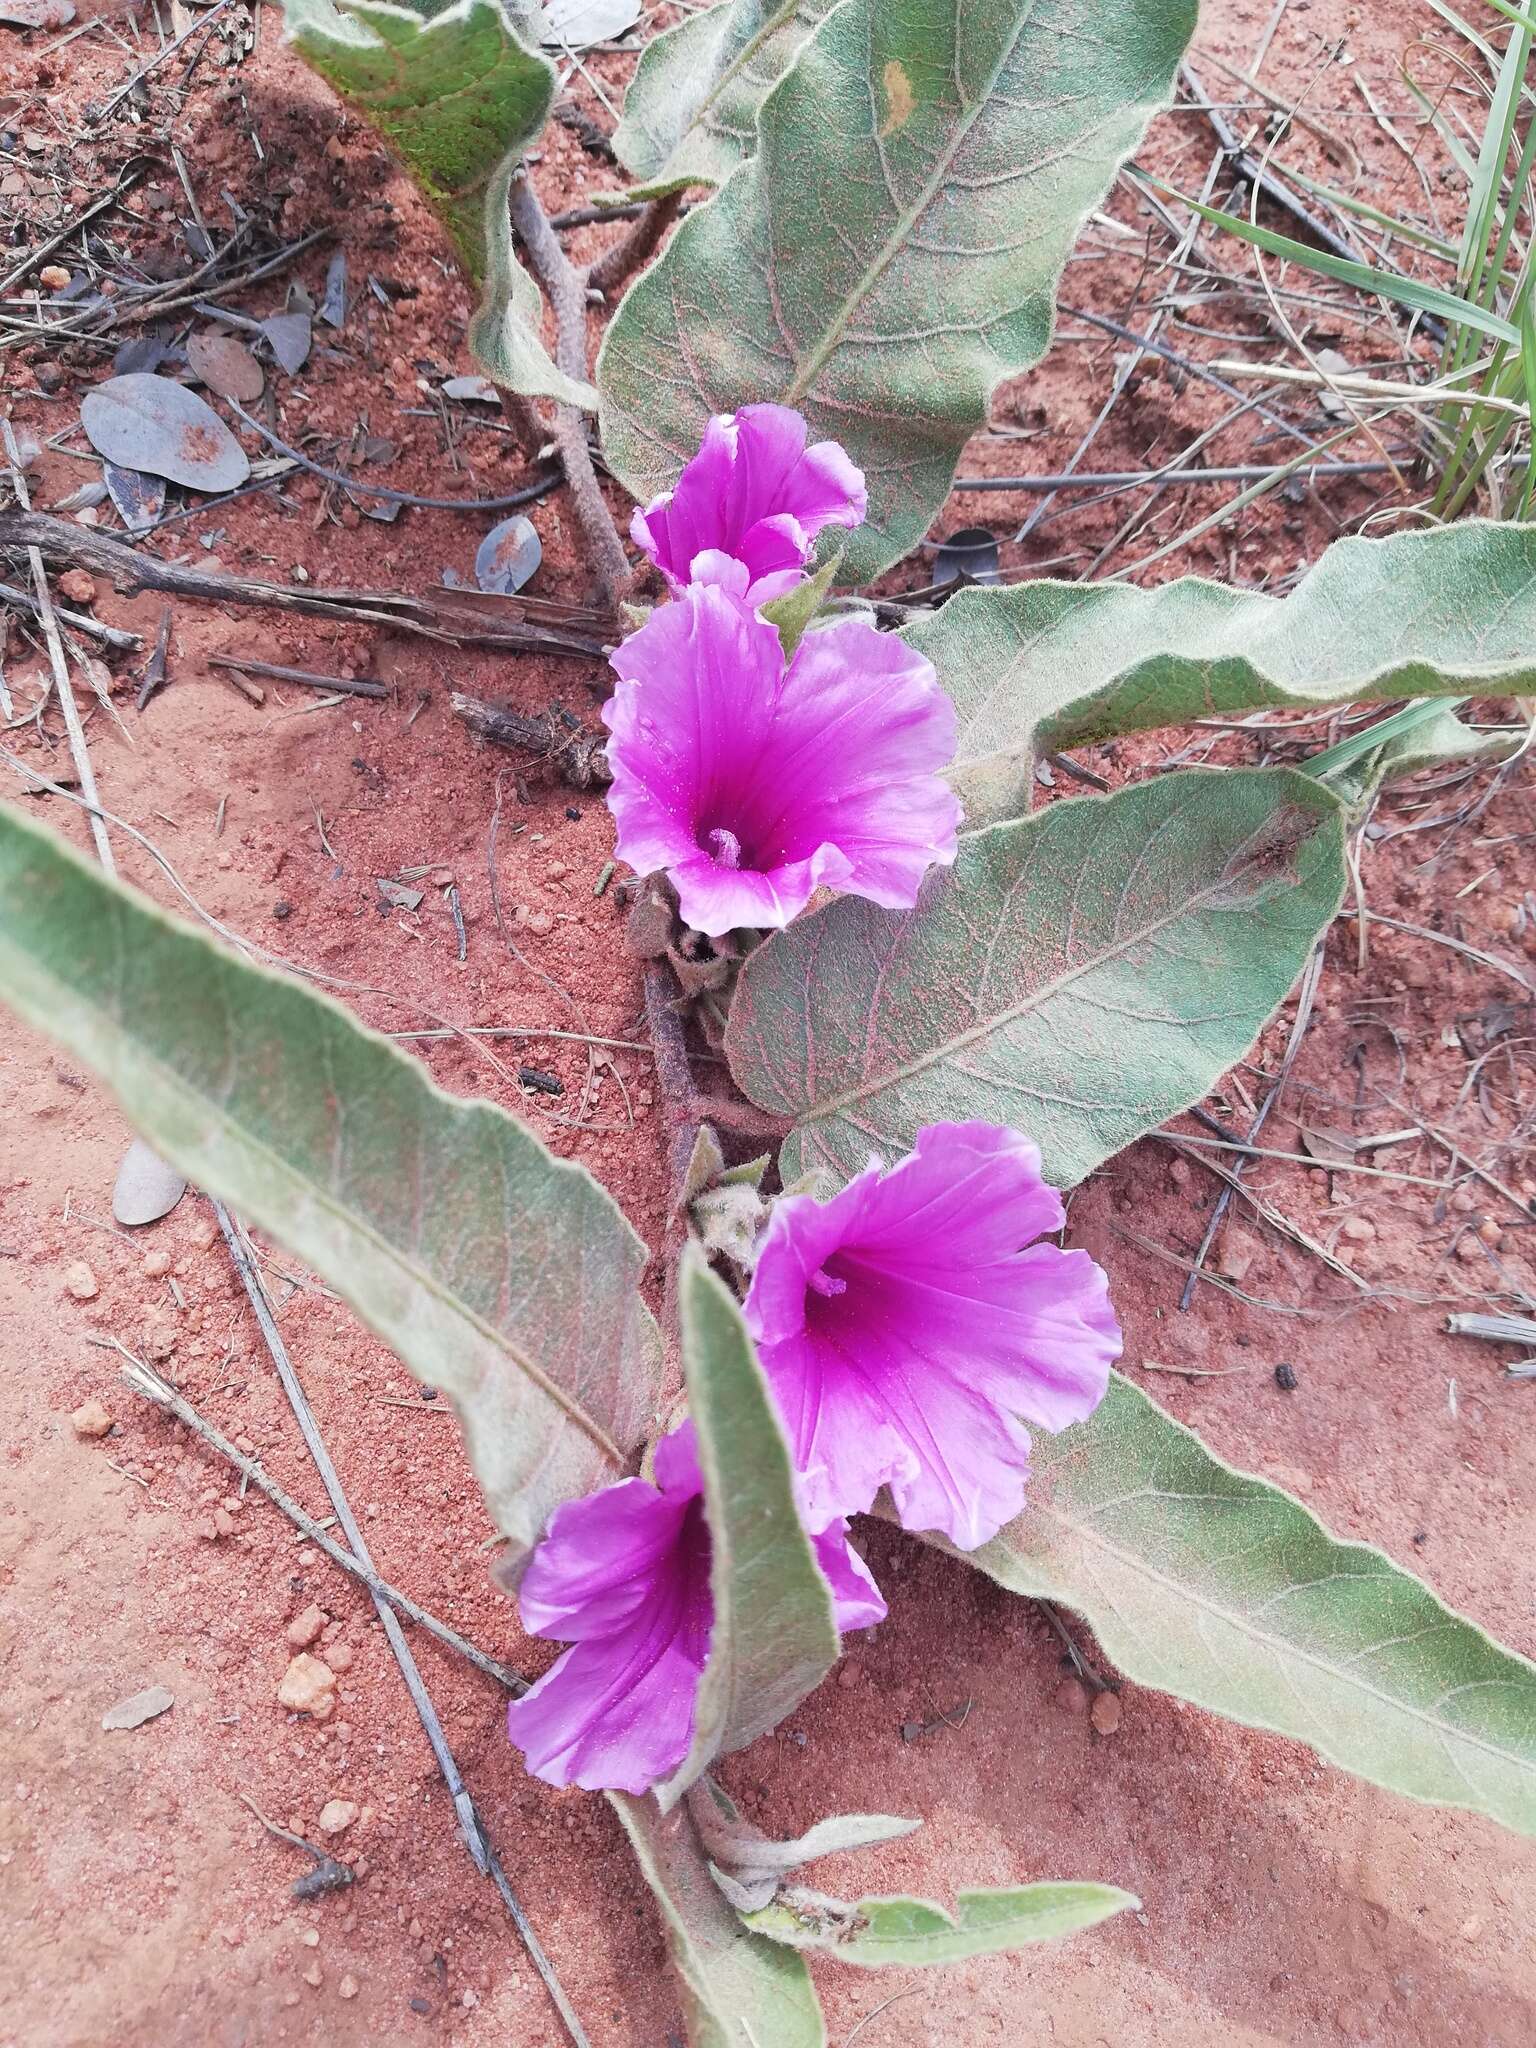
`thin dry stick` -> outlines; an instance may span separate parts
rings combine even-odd
[[[533,1963],[576,2048],[591,2048],[587,2037],[530,1923],[510,1888],[463,1780],[396,1614],[387,1600],[374,1592],[375,1608],[451,1797],[465,1844],[479,1872],[495,1881]],[[371,1557],[272,1314],[255,1262],[227,1210],[215,1199],[213,1209],[280,1380],[354,1556],[370,1573],[373,1569]]]
[[[42,624],[54,681],[67,732],[71,754],[99,860],[109,876],[117,875],[115,860],[101,812],[99,794],[71,682],[67,660],[40,551],[35,546],[26,549],[38,614]],[[23,514],[32,511],[30,499],[10,419],[0,419],[13,487]]]
[[[586,276],[570,263],[524,170],[512,180],[509,203],[512,223],[550,300],[556,319],[556,361],[563,374],[581,383],[587,380],[586,315]],[[597,481],[583,417],[578,406],[556,403],[553,430],[578,518],[593,554],[593,564],[608,603],[615,603],[630,587],[632,571]]]
[[[516,1697],[527,1691],[527,1682],[509,1667],[481,1651],[399,1589],[385,1581],[329,1535],[264,1469],[258,1460],[242,1452],[186,1400],[172,1384],[120,1345],[129,1362],[121,1377],[132,1390],[176,1417],[260,1489],[332,1562],[488,1676]]]

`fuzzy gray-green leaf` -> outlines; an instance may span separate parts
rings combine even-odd
[[[623,1825],[664,1919],[670,1952],[685,1992],[690,2048],[825,2048],[826,2035],[821,2010],[803,1957],[745,1928],[713,1879],[686,1805],[663,1817],[654,1800],[610,1793],[608,1797]]]
[[[444,222],[469,273],[483,289],[469,329],[469,344],[489,376],[511,390],[592,407],[593,389],[561,372],[549,357],[540,334],[541,298],[513,253],[507,207],[508,185],[522,155],[542,131],[554,96],[556,74],[550,61],[518,37],[512,14],[496,0],[459,0],[447,7],[396,5],[377,0],[283,0],[288,34],[301,56],[371,123],[393,148]]]
[[[1315,708],[1357,701],[1515,693],[1536,687],[1536,528],[1470,520],[1433,531],[1335,542],[1286,597],[1233,589],[1193,576],[1154,588],[1038,580],[1003,588],[965,590],[902,635],[931,661],[960,716],[954,781],[972,825],[1027,810],[1034,755],[1207,716],[1236,718],[1266,707]]]
[[[683,19],[647,44],[626,94],[623,116],[613,135],[614,149],[643,196],[654,196],[695,184],[719,185],[755,148],[757,113],[763,99],[792,61],[802,43],[829,10],[832,0],[721,0]]]
[[[661,258],[633,287],[607,333],[599,362],[604,447],[618,477],[641,500],[673,482],[711,414],[770,399],[801,409],[815,438],[838,439],[867,475],[870,522],[847,540],[842,579],[859,583],[915,546],[944,500],[963,444],[983,424],[994,387],[1039,360],[1051,336],[1056,282],[1082,224],[1169,90],[1197,11],[1191,0],[841,0],[810,37],[759,109],[757,152],[684,222]]]
[[[1020,1887],[961,1890],[954,1916],[932,1902],[908,1896],[874,1896],[847,1903],[806,1889],[785,1890],[774,1904],[743,1916],[745,1925],[791,1947],[825,1953],[843,1963],[865,1967],[937,1965],[1004,1952],[1074,1934],[1141,1903],[1133,1894],[1097,1882],[1045,1882]]]
[[[0,1000],[95,1070],[158,1153],[290,1247],[353,1305],[417,1376],[453,1398],[491,1515],[515,1542],[532,1544],[553,1506],[616,1477],[648,1428],[660,1389],[659,1344],[637,1288],[646,1249],[610,1197],[583,1168],[556,1160],[531,1132],[490,1103],[447,1096],[420,1066],[314,988],[241,959],[90,867],[55,838],[0,808]]]
[[[795,1121],[780,1157],[785,1183],[822,1165],[847,1179],[875,1152],[899,1157],[927,1122],[976,1117],[1025,1129],[1041,1146],[1047,1178],[1065,1187],[1202,1095],[1250,1048],[1337,909],[1344,881],[1342,813],[1324,788],[1288,770],[1177,773],[1108,796],[1057,803],[1031,818],[963,835],[955,867],[929,875],[915,911],[899,914],[847,897],[775,934],[748,958],[733,1000],[725,1047],[736,1081],[758,1106]]]
[[[1342,1768],[1410,1797],[1473,1809],[1524,1833],[1536,1833],[1536,1666],[1500,1646],[1377,1549],[1335,1540],[1303,1505],[1264,1481],[1232,1469],[1118,1374],[1094,1417],[1058,1435],[1034,1437],[1028,1505],[1018,1520],[965,1560],[1016,1593],[1063,1602],[1090,1620],[1106,1652],[1126,1675],[1240,1721],[1299,1739]]]
[[[695,1782],[717,1755],[743,1747],[777,1725],[827,1675],[839,1652],[830,1589],[819,1569],[798,1512],[792,1463],[775,1405],[738,1305],[692,1242],[684,1250],[679,1292],[683,1358],[690,1413],[695,1424],[711,1539],[711,1586],[714,1604],[709,1656],[697,1697],[693,1742],[687,1759],[657,1795],[664,1810]]]

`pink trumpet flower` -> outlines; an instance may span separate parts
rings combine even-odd
[[[508,1733],[534,1775],[551,1784],[642,1793],[681,1764],[690,1747],[698,1686],[708,1652],[714,1610],[710,1584],[711,1543],[692,1424],[685,1423],[655,1447],[656,1485],[629,1478],[557,1509],[524,1577],[519,1601],[528,1632],[572,1644],[548,1672],[508,1708]],[[829,1583],[840,1632],[869,1626],[883,1618],[886,1606],[839,1519],[812,1539],[818,1562]]]
[[[973,1122],[932,1124],[919,1133],[913,1152],[886,1173],[876,1160],[831,1201],[796,1195],[776,1202],[760,1248],[745,1312],[779,1405],[812,1520],[868,1510],[886,1485],[904,1527],[939,1532],[964,1551],[986,1542],[1023,1507],[1029,1452],[1028,1422],[1053,1432],[1087,1417],[1103,1396],[1122,1340],[1104,1274],[1086,1252],[1035,1241],[1065,1221],[1061,1197],[1041,1178],[1039,1150],[1017,1131]]]
[[[927,661],[897,638],[854,618],[806,633],[786,665],[776,629],[746,606],[740,565],[726,564],[725,581],[693,584],[620,645],[611,662],[621,681],[603,711],[613,780],[607,799],[617,826],[617,855],[642,873],[664,869],[675,884],[683,920],[705,935],[788,924],[822,884],[895,908],[911,907],[927,868],[954,861],[960,806],[938,773],[953,757],[957,720]]]
[[[633,515],[631,537],[657,566],[675,593],[718,566],[718,556],[731,558],[747,570],[746,602],[754,608],[788,592],[801,578],[816,536],[829,524],[852,528],[862,523],[868,506],[863,476],[836,442],[825,441],[806,448],[807,423],[797,411],[774,404],[758,404],[709,419],[698,452],[680,473],[676,486]]]

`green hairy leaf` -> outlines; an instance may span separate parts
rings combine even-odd
[[[840,1962],[868,1967],[945,1964],[1012,1950],[1078,1932],[1141,1903],[1134,1895],[1110,1886],[1085,1882],[1045,1882],[1014,1888],[962,1890],[954,1917],[932,1902],[907,1896],[869,1897],[848,1903],[799,1887],[783,1892],[774,1904],[744,1916],[744,1925],[792,1947],[834,1955]]]
[[[690,1812],[717,1884],[739,1911],[754,1912],[772,1903],[787,1873],[829,1854],[843,1853],[901,1838],[919,1829],[921,1822],[909,1818],[881,1815],[839,1815],[826,1817],[793,1841],[772,1840],[744,1818],[718,1783],[707,1776],[697,1787],[690,1802]]]
[[[443,1094],[419,1064],[303,982],[246,962],[102,875],[52,836],[0,808],[0,1000],[95,1071],[156,1151],[288,1246],[341,1294],[419,1377],[453,1398],[479,1481],[497,1525],[520,1545],[532,1545],[556,1505],[616,1477],[651,1423],[660,1387],[659,1341],[637,1289],[647,1251],[612,1200],[582,1167],[557,1161],[527,1129],[492,1104]]]
[[[693,1742],[687,1759],[656,1795],[665,1812],[719,1754],[743,1747],[775,1726],[821,1682],[837,1658],[839,1645],[831,1595],[797,1511],[792,1464],[775,1405],[738,1305],[692,1242],[684,1249],[679,1294],[683,1359],[690,1414],[694,1420],[712,1545],[711,1584],[715,1611],[708,1659],[697,1697]]]
[[[791,62],[804,41],[829,10],[834,0],[721,0],[657,35],[644,49],[627,93],[623,116],[612,138],[620,162],[640,182],[639,196],[656,196],[694,184],[718,184],[755,149],[757,112],[762,100]]]
[[[605,450],[619,479],[641,500],[670,485],[696,448],[707,416],[770,399],[800,408],[815,438],[837,438],[867,474],[870,522],[847,539],[841,577],[858,584],[919,542],[944,499],[963,443],[982,425],[994,386],[1038,361],[1050,341],[1056,281],[1081,225],[1168,91],[1196,15],[1195,0],[990,0],[982,6],[954,0],[844,0],[829,13],[759,109],[757,153],[730,176],[714,201],[687,217],[660,260],[633,287],[608,331],[598,363]]]
[[[1242,1722],[1305,1741],[1329,1762],[1401,1794],[1478,1811],[1524,1833],[1536,1833],[1536,1666],[1502,1648],[1375,1548],[1334,1540],[1305,1507],[1275,1487],[1228,1466],[1118,1374],[1091,1420],[1034,1442],[1028,1508],[1015,1522],[966,1560],[1013,1592],[1060,1601],[1088,1617],[1106,1652],[1126,1675]]]
[[[1344,881],[1342,812],[1323,786],[1289,770],[1187,771],[1101,797],[1055,803],[1033,817],[963,835],[955,867],[929,875],[916,910],[899,914],[847,897],[775,934],[748,958],[733,1000],[725,1046],[733,1075],[753,1102],[796,1123],[780,1154],[785,1183],[821,1166],[847,1179],[877,1151],[892,1159],[909,1149],[923,1124],[976,1117],[1025,1129],[1041,1146],[1047,1178],[1070,1187],[1119,1149],[1199,1099],[1252,1044],[1338,908]]]
[[[661,1909],[672,1959],[684,1988],[690,2048],[825,2048],[826,2035],[820,2007],[804,1959],[792,1950],[746,1929],[716,1884],[685,1806],[664,1817],[653,1800],[608,1794]]]
[[[1264,707],[1312,708],[1354,701],[1514,693],[1536,687],[1536,527],[1471,521],[1378,541],[1347,539],[1332,544],[1287,597],[1241,592],[1192,576],[1152,589],[1041,581],[961,592],[902,636],[932,661],[960,716],[955,782],[972,825],[1027,810],[1035,755],[1205,716],[1240,717]]]
[[[283,0],[288,34],[302,58],[370,122],[393,149],[442,219],[470,276],[482,285],[482,296],[469,330],[470,347],[490,377],[513,390],[592,407],[596,393],[557,369],[540,339],[541,300],[513,253],[507,207],[508,186],[523,153],[542,131],[553,99],[556,73],[548,59],[520,41],[508,11],[495,0],[462,0],[441,10],[365,0]]]

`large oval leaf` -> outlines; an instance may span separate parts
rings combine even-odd
[[[646,46],[626,94],[623,117],[613,135],[614,150],[645,196],[655,196],[697,183],[718,184],[755,149],[757,113],[762,100],[791,62],[803,42],[829,10],[833,0],[718,0],[718,4],[686,17],[657,36]]]
[[[532,1544],[554,1505],[614,1477],[651,1423],[661,1380],[656,1332],[637,1290],[647,1251],[612,1200],[581,1166],[557,1161],[528,1130],[491,1104],[443,1094],[419,1065],[314,989],[236,957],[107,878],[49,835],[0,809],[0,1000],[95,1070],[158,1152],[290,1247],[345,1297],[416,1375],[453,1397],[491,1514],[515,1542]]]
[[[1118,1374],[1105,1401],[1088,1422],[1034,1440],[1029,1502],[1024,1515],[966,1560],[1014,1592],[1060,1601],[1088,1617],[1108,1654],[1126,1675],[1238,1720],[1302,1740],[1340,1767],[1402,1794],[1479,1811],[1525,1833],[1536,1833],[1536,1666],[1498,1646],[1375,1548],[1334,1540],[1307,1509],[1277,1488],[1229,1467]]]
[[[837,1658],[839,1641],[830,1593],[799,1517],[792,1461],[776,1408],[740,1309],[727,1288],[711,1273],[697,1244],[684,1250],[679,1292],[683,1360],[691,1415],[695,1421],[711,1541],[711,1587],[714,1605],[709,1654],[697,1697],[693,1741],[687,1759],[656,1795],[666,1811],[717,1756],[745,1746],[774,1727],[821,1682]]]
[[[302,57],[369,120],[393,147],[444,222],[470,275],[482,284],[482,297],[469,327],[469,345],[491,378],[515,391],[590,407],[594,391],[559,371],[543,345],[539,293],[512,251],[507,189],[521,157],[543,128],[553,99],[556,75],[550,62],[515,33],[511,14],[494,0],[458,0],[439,11],[367,0],[283,0],[288,33]]]
[[[792,1950],[746,1929],[715,1883],[686,1806],[663,1817],[653,1799],[610,1793],[608,1797],[628,1836],[663,1915],[669,1950],[685,1991],[689,2048],[825,2048],[826,2034],[820,2007],[804,1959]]]
[[[199,491],[219,493],[239,488],[249,478],[249,459],[229,428],[203,399],[171,379],[139,371],[107,379],[84,395],[80,418],[90,444],[112,465],[161,477]]]
[[[1500,694],[1529,690],[1536,681],[1536,527],[1469,521],[1427,532],[1335,542],[1287,597],[1234,589],[1189,577],[1156,588],[1034,581],[1005,588],[965,590],[902,635],[934,664],[960,715],[957,760],[952,775],[972,824],[1028,809],[1034,754],[1206,716],[1239,716],[1267,706],[1300,707],[1412,697]]]
[[[1065,1187],[1202,1095],[1253,1043],[1337,909],[1344,881],[1342,815],[1319,784],[1290,771],[1183,772],[1099,798],[1060,802],[1031,818],[963,835],[955,868],[929,876],[916,911],[899,915],[848,897],[776,934],[749,957],[732,1004],[726,1049],[736,1081],[758,1106],[796,1120],[780,1159],[786,1182],[819,1165],[849,1177],[875,1152],[904,1153],[924,1123],[975,1117],[1024,1128],[1041,1146],[1048,1178]]]
[[[1168,90],[1196,17],[1196,0],[917,0],[897,8],[874,0],[842,0],[812,35],[758,112],[758,152],[682,224],[663,257],[634,286],[607,332],[598,366],[605,450],[619,478],[641,500],[669,485],[697,446],[706,417],[754,400],[780,400],[806,413],[814,436],[839,439],[867,473],[870,522],[847,540],[841,576],[858,582],[898,559],[921,538],[947,493],[960,448],[981,424],[996,383],[1037,362],[1050,340],[1056,280],[1081,225]]]

